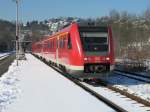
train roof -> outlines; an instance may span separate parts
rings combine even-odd
[[[98,31],[107,32],[108,30],[108,25],[97,24],[94,22],[71,22],[73,23],[69,23],[62,27],[62,29],[54,34],[47,36],[49,35],[45,36],[48,38],[44,38],[37,42],[35,42],[35,44],[39,44],[44,41],[48,40],[49,38],[53,38],[55,36],[62,34],[63,36],[64,32],[68,33],[70,31],[68,31],[72,25],[76,24],[78,27],[80,31]]]
[[[108,27],[108,25],[98,23],[94,22],[79,22],[77,23],[79,27]]]

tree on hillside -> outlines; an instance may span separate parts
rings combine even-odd
[[[9,50],[13,50],[14,48],[13,49],[14,43],[13,45],[13,40],[15,40],[15,24],[12,23],[8,21],[0,20],[0,52],[8,51]]]

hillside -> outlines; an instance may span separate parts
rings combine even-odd
[[[52,18],[47,20],[39,21],[31,21],[27,22],[24,26],[22,24],[21,28],[21,32],[23,35],[23,39],[27,41],[31,41],[34,42],[44,38],[44,35],[50,35],[60,30],[66,25],[74,21],[77,22],[93,22],[96,24],[102,24],[109,25],[112,27],[115,46],[115,51],[116,56],[121,57],[138,58],[142,59],[150,57],[150,52],[146,52],[149,50],[150,46],[150,9],[147,9],[143,14],[139,15],[131,14],[127,12],[119,12],[115,10],[112,10],[108,16],[101,17],[97,18],[89,18],[85,19],[74,17],[66,17]],[[13,48],[12,43],[13,45],[13,41],[15,38],[15,23],[10,22],[2,20],[0,20],[0,51],[12,50]],[[23,46],[30,48],[31,44],[27,43]]]

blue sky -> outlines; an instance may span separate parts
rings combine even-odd
[[[20,9],[21,15],[20,13],[21,20],[25,22],[25,21],[38,20],[42,20],[54,17],[67,16],[73,16],[86,18],[87,17],[99,17],[107,15],[109,15],[110,10],[115,9],[121,12],[122,11],[127,11],[131,13],[141,14],[145,10],[150,7],[150,0],[21,0],[21,5]],[[15,20],[15,3],[12,2],[12,0],[0,0],[0,18],[2,19],[6,19],[11,21]]]

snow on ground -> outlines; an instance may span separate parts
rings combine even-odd
[[[150,110],[150,107],[147,107],[141,104],[140,104],[137,102],[125,96],[120,94],[121,93],[115,92],[105,87],[100,86],[96,87],[83,82],[82,84],[86,85],[87,86],[96,92],[100,94],[104,97],[110,100],[114,103],[123,108],[128,112],[146,112]]]
[[[7,55],[4,53],[0,53],[0,57],[5,56],[3,55]]]
[[[0,79],[0,112],[2,112],[2,110],[4,110],[8,104],[11,104],[14,100],[15,98],[16,100],[17,95],[19,92],[19,88],[17,86],[17,82],[19,81],[18,78],[19,70],[20,69],[16,68],[15,62],[13,63],[12,63],[8,70],[8,72],[4,74],[3,75]]]
[[[9,52],[5,53],[0,53],[0,57],[4,56],[9,54]]]
[[[0,106],[1,104],[0,112],[115,112],[111,108],[104,104],[88,93],[83,90],[79,87],[67,79],[62,76],[58,73],[40,61],[31,55],[27,53],[27,61],[23,61],[19,63],[19,67],[16,67],[14,62],[11,66],[8,72],[1,78],[0,85],[1,90],[0,93],[2,94],[0,98]]]
[[[106,80],[112,84],[116,87],[121,88],[119,89],[125,90],[132,94],[136,95],[148,101],[150,101],[150,84],[148,83],[146,83],[132,79],[131,79],[127,77],[115,74],[112,75],[106,79]]]
[[[0,60],[1,60],[9,56],[9,54],[14,53],[12,52],[9,52],[5,53],[0,53]]]

